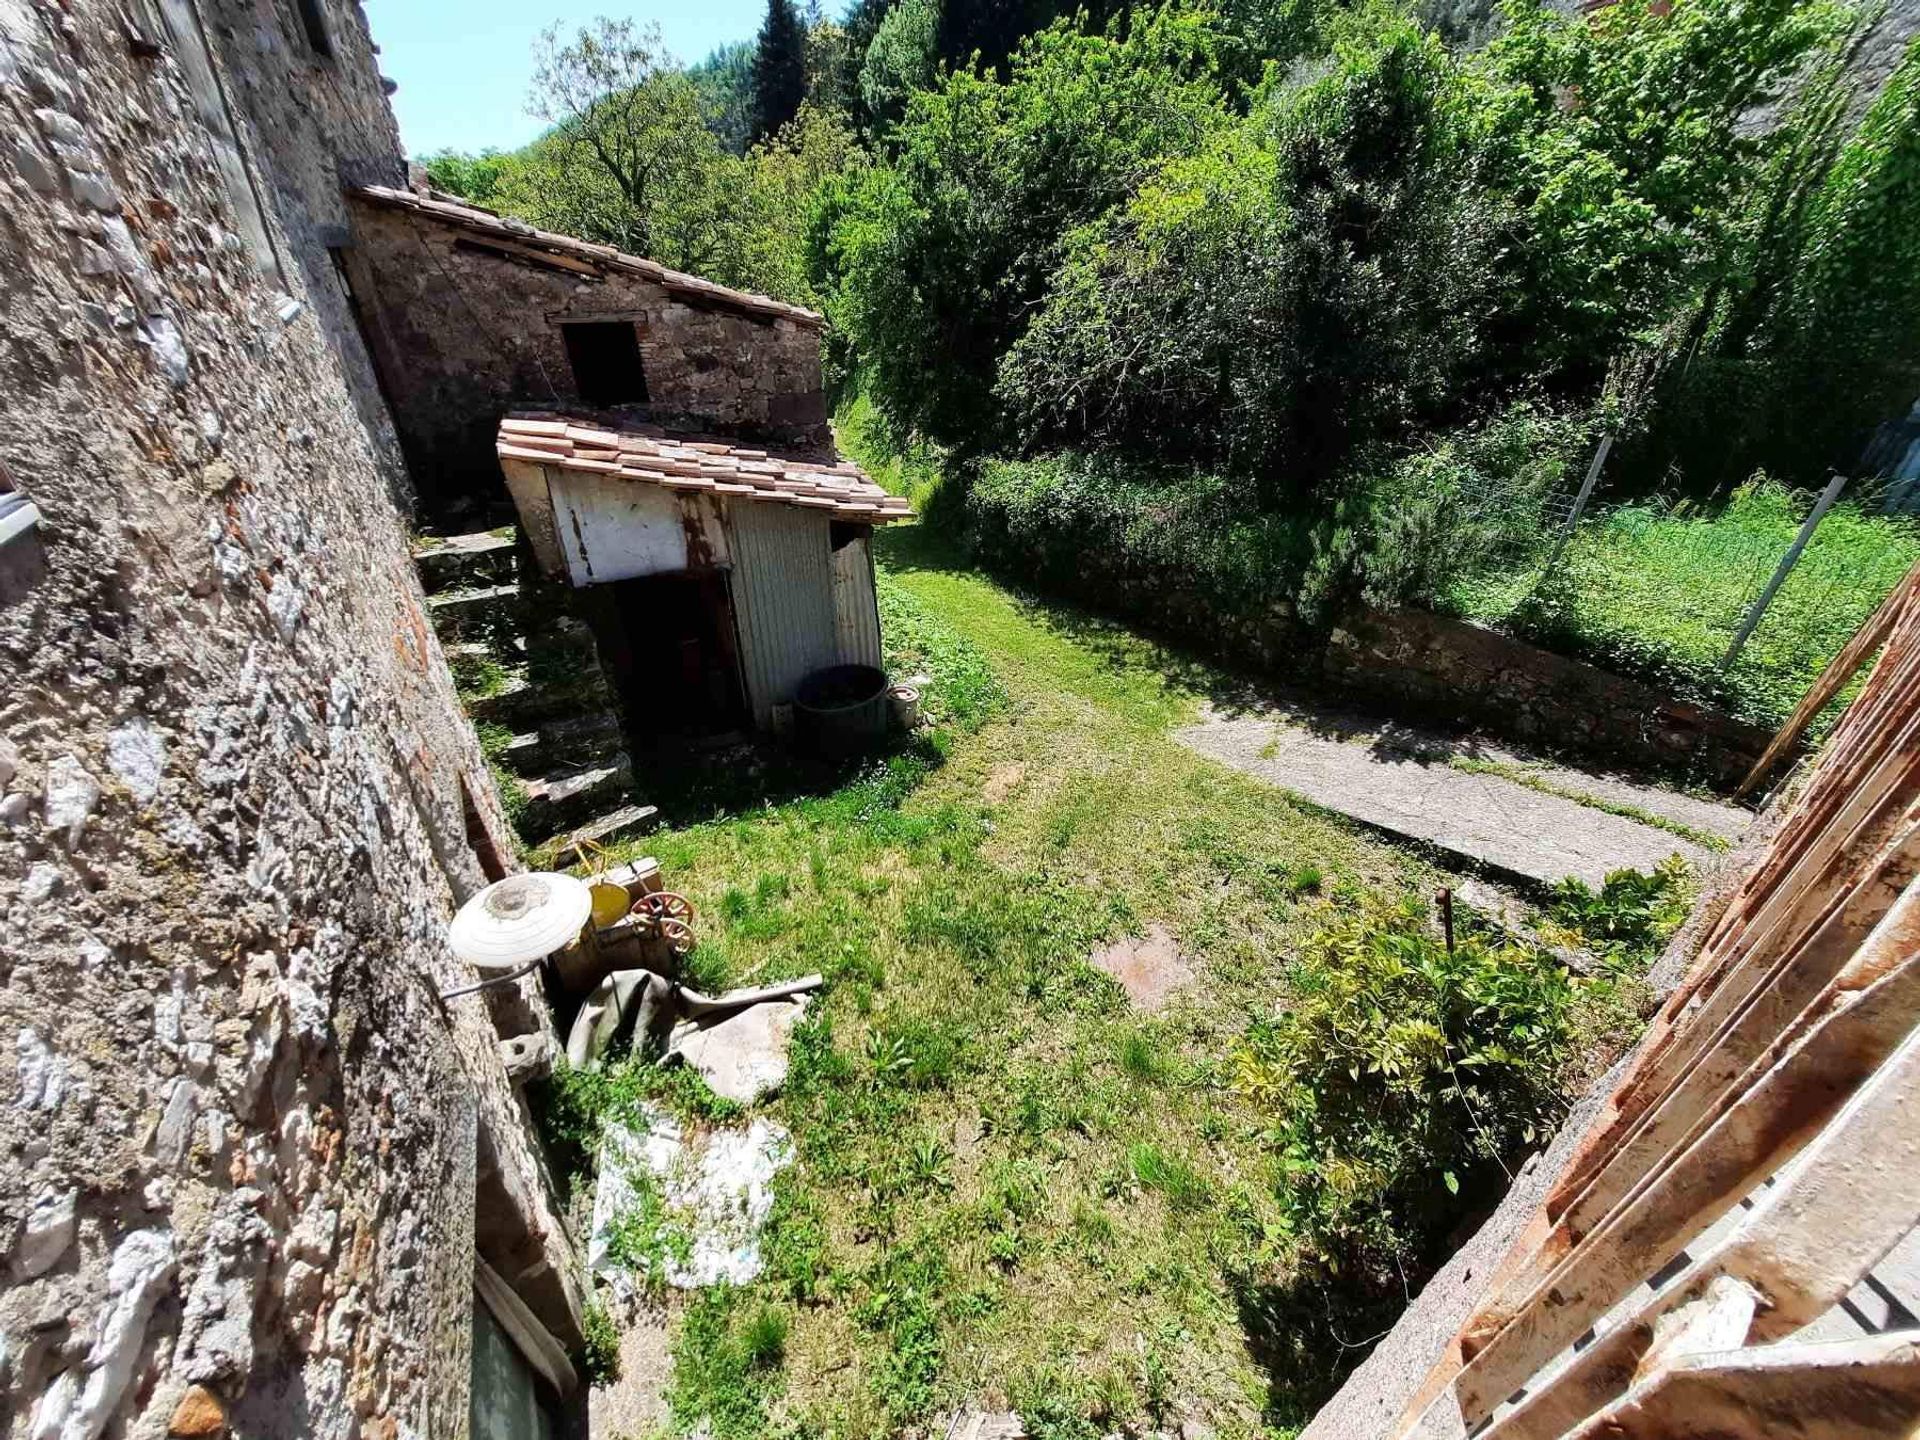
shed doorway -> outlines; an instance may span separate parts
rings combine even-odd
[[[747,722],[733,607],[726,572],[714,570],[645,576],[587,587],[598,647],[625,709],[628,734],[639,744],[716,738],[742,732]]]

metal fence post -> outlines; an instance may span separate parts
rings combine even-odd
[[[1847,483],[1847,478],[1836,474],[1831,478],[1788,549],[1782,556],[1766,586],[1750,608],[1720,664],[1723,671],[1731,665],[1760,622],[1788,575],[1794,567],[1816,528]]]
[[[1576,496],[1568,517],[1539,577],[1535,582],[1535,588],[1544,583],[1558,563],[1571,540],[1578,522],[1595,488],[1604,463],[1610,451],[1613,436],[1609,433],[1602,435],[1582,484]]]

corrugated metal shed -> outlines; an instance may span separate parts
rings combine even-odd
[[[790,701],[801,678],[840,661],[828,520],[825,515],[784,506],[748,503],[729,506],[735,565],[730,586],[740,635],[740,662],[748,700],[757,727],[769,726],[773,705]]]
[[[838,657],[840,662],[882,666],[882,653],[869,536],[862,534],[832,552],[832,577]]]

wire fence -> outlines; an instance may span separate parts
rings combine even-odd
[[[1540,520],[1536,545],[1529,560],[1464,581],[1453,598],[1457,609],[1553,648],[1644,679],[1762,726],[1777,725],[1853,632],[1920,556],[1920,519],[1885,513],[1884,483],[1835,480],[1816,496],[1760,480],[1716,507],[1683,500],[1636,500],[1606,504],[1604,478],[1589,485],[1590,467],[1573,471],[1536,503]]]

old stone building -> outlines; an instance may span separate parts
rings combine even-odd
[[[418,488],[434,614],[459,661],[508,673],[511,689],[474,697],[476,718],[511,733],[502,756],[527,794],[519,829],[530,841],[600,841],[630,834],[653,814],[634,790],[630,754],[713,747],[776,727],[810,674],[856,665],[877,685],[881,652],[869,532],[907,510],[833,451],[822,384],[819,314],[513,220],[428,189],[365,185],[350,192],[351,235],[332,251]],[[516,523],[528,542],[510,557],[488,529]]]
[[[410,475],[352,308],[353,190],[405,186],[404,161],[363,13],[349,0],[0,0],[0,286],[0,462],[0,1040],[14,1059],[0,1088],[0,1424],[10,1436],[195,1435],[447,1436],[468,1433],[475,1348],[491,1388],[479,1398],[497,1434],[564,1431],[581,1319],[573,1248],[499,1045],[547,1022],[536,990],[446,997],[474,978],[443,946],[446,921],[511,855],[494,791],[433,634],[406,545]],[[494,412],[477,437],[493,466]]]
[[[503,412],[516,405],[639,410],[660,425],[817,450],[828,441],[820,357],[821,317],[804,309],[736,291],[611,249],[534,228],[444,196],[371,185],[352,194],[353,244],[338,251],[427,514],[436,519],[501,495],[494,431]]]

